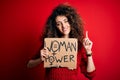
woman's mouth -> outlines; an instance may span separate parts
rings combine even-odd
[[[63,30],[62,28],[63,32],[65,32],[67,31],[67,28],[64,28]]]

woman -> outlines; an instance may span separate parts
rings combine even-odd
[[[86,32],[86,36],[84,39],[83,30],[83,25],[82,21],[80,17],[77,13],[75,9],[69,5],[64,4],[60,4],[54,9],[52,13],[49,17],[46,23],[44,32],[43,33],[42,40],[42,45],[40,50],[40,54],[39,54],[28,62],[27,66],[30,68],[34,67],[43,62],[43,58],[47,57],[48,53],[48,50],[45,48],[43,48],[44,40],[44,38],[77,38],[78,40],[78,46],[77,63],[77,69],[74,70],[70,70],[67,68],[62,67],[58,68],[46,68],[45,79],[46,80],[81,80],[79,74],[80,69],[81,71],[85,76],[91,80],[95,74],[95,68],[94,63],[92,57],[92,41],[89,40],[88,36],[88,32]]]

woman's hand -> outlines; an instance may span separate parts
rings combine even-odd
[[[89,39],[88,35],[88,31],[86,31],[86,36],[83,40],[83,45],[87,53],[87,54],[91,54],[92,52],[91,48],[92,49],[93,42]]]
[[[48,54],[48,52],[47,48],[42,48],[44,49],[40,50],[41,59],[43,62],[44,58],[47,58]]]

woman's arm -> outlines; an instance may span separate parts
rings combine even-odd
[[[87,63],[87,72],[91,72],[95,70],[95,67],[92,56],[92,50],[91,52],[92,46],[93,44],[91,40],[89,40],[88,34],[88,30],[86,33],[86,38],[84,38],[83,43],[83,45],[86,51],[86,54],[88,59],[86,60],[88,60]]]
[[[87,67],[87,72],[91,72],[95,70],[95,66],[93,60],[92,55],[90,56],[88,56]]]
[[[44,58],[48,56],[48,52],[47,48],[44,48],[40,50],[40,53],[38,58],[37,59],[33,59],[29,60],[27,66],[28,68],[32,68],[40,64],[44,59]]]
[[[80,64],[81,72],[90,80],[92,80],[96,74],[96,69],[94,64],[93,59],[91,54],[87,55],[85,49],[82,49],[81,52],[81,60]]]
[[[32,59],[28,61],[27,67],[30,68],[32,68],[36,66],[42,62],[41,58],[36,59],[32,60]]]

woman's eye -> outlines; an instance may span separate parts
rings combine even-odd
[[[58,23],[55,25],[59,26],[61,24]]]
[[[65,21],[66,24],[68,21]]]

